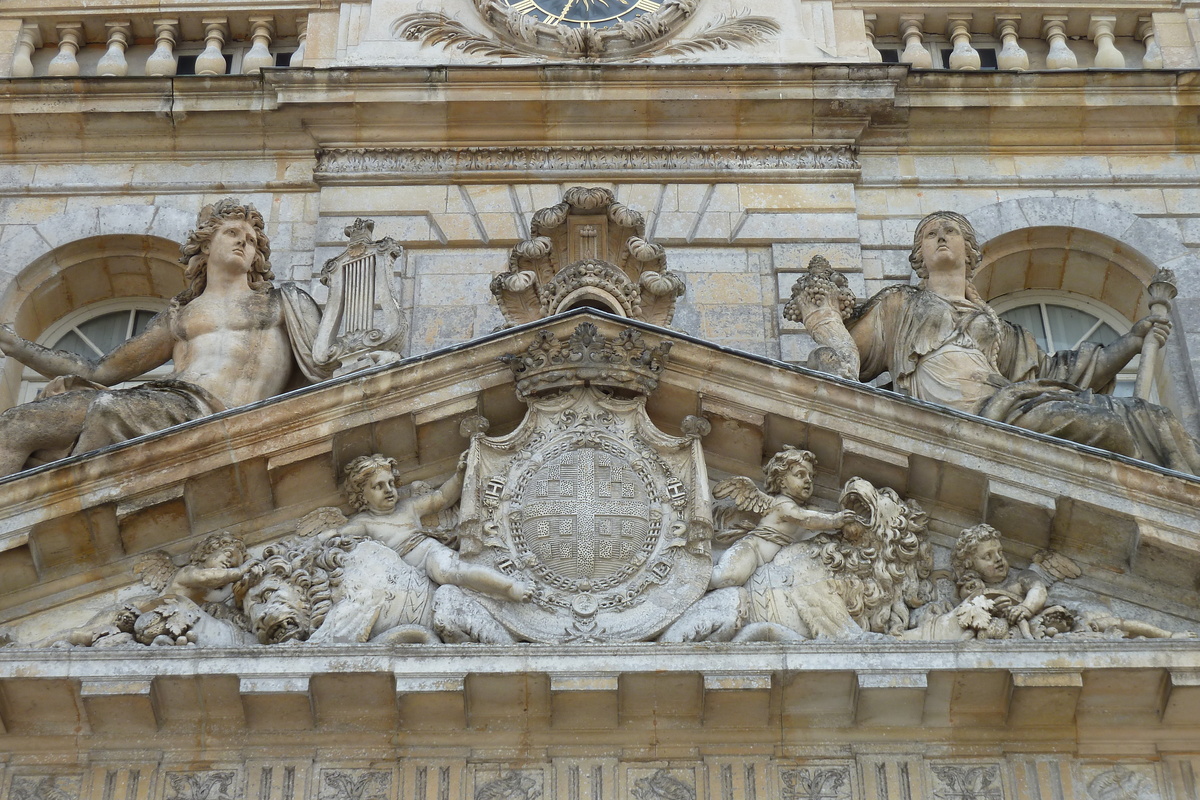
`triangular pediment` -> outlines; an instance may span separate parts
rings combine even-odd
[[[144,553],[163,548],[180,560],[203,536],[228,529],[252,547],[295,531],[295,522],[318,507],[346,506],[337,486],[341,467],[357,456],[378,452],[396,459],[404,482],[446,477],[469,442],[459,424],[477,414],[489,420],[491,436],[514,430],[525,412],[501,356],[523,350],[541,330],[565,337],[584,321],[610,336],[632,326],[653,342],[671,342],[670,358],[646,410],[662,431],[677,434],[687,415],[705,417],[713,428],[701,441],[711,478],[745,475],[761,482],[764,459],[787,445],[807,448],[817,456],[816,497],[832,505],[845,481],[859,476],[919,503],[929,515],[933,543],[947,546],[960,529],[984,521],[999,529],[1018,564],[1048,547],[1079,562],[1090,587],[1170,614],[1200,607],[1193,580],[1200,562],[1194,510],[1200,503],[1200,482],[1195,478],[756,356],[720,348],[672,331],[588,310],[579,310],[418,357],[330,381],[18,475],[0,483],[0,563],[3,567],[0,621],[17,624],[30,614],[116,590],[132,582],[131,563]]]

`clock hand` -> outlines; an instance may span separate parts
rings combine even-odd
[[[557,16],[557,20],[554,24],[558,24],[563,20],[574,4],[576,0],[567,0],[567,2],[563,8],[562,12]]]

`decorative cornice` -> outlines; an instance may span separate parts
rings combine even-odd
[[[442,176],[459,173],[517,173],[543,180],[566,174],[577,176],[579,172],[623,174],[652,172],[658,175],[668,171],[674,177],[730,172],[743,173],[815,173],[857,171],[861,168],[852,145],[802,146],[780,145],[745,146],[694,145],[662,145],[654,146],[504,147],[348,149],[331,149],[318,152],[317,179],[335,179],[340,176]]]

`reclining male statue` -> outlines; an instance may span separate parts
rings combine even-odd
[[[227,409],[270,398],[290,387],[329,378],[332,368],[313,362],[311,346],[321,315],[311,296],[293,285],[274,286],[269,262],[270,246],[260,212],[229,197],[202,211],[197,225],[181,248],[187,286],[143,332],[96,360],[43,347],[20,337],[8,325],[0,325],[0,351],[53,379],[37,400],[0,413],[0,478],[39,463],[96,449]],[[173,359],[174,370],[167,378],[124,389],[106,388],[138,376]]]

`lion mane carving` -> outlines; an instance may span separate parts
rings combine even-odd
[[[829,537],[819,548],[820,562],[834,575],[834,585],[852,617],[865,631],[896,634],[908,627],[910,611],[930,600],[932,588],[929,578],[933,566],[930,545],[925,537],[927,516],[916,502],[902,500],[893,489],[876,487],[861,478],[853,478],[844,486],[840,502],[843,507],[855,512],[855,520],[842,529],[842,537]]]
[[[878,488],[860,477],[846,482],[840,497],[842,507],[854,512],[854,520],[845,525],[840,535],[828,534],[784,547],[772,560],[758,567],[743,586],[714,590],[698,601],[659,638],[663,641],[789,641],[819,638],[854,638],[869,633],[897,635],[909,626],[911,610],[927,602],[931,595],[932,554],[925,536],[927,515],[915,502],[902,500],[891,488]]]

